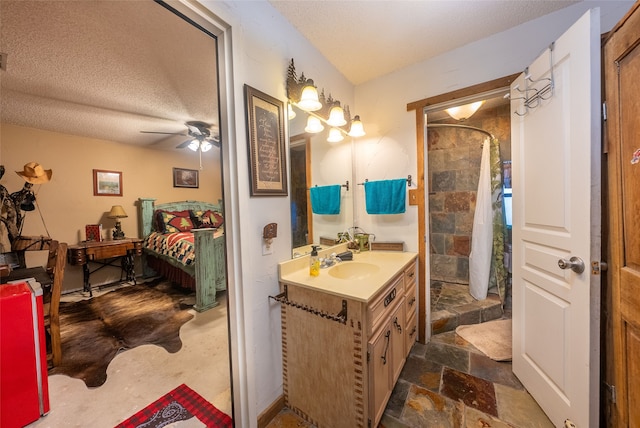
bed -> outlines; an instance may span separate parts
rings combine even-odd
[[[216,293],[226,289],[226,273],[222,200],[216,204],[198,201],[186,201],[156,204],[154,198],[140,198],[140,224],[143,241],[143,252],[142,257],[143,277],[148,278],[160,275],[186,288],[196,291],[196,303],[194,307],[198,312],[217,306]]]

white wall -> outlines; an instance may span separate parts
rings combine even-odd
[[[367,135],[359,139],[356,145],[356,180],[401,178],[411,174],[415,178],[417,168],[416,155],[415,112],[405,109],[408,103],[492,80],[520,72],[540,54],[589,8],[601,7],[601,32],[609,31],[634,3],[633,1],[584,1],[490,37],[475,42],[426,61],[358,86],[356,90],[356,107],[363,121],[367,126]],[[417,207],[408,206],[405,215],[385,216],[374,216],[366,214],[362,186],[356,186],[356,198],[358,226],[376,235],[377,240],[404,240],[409,251],[418,251],[417,223]]]
[[[406,111],[407,103],[511,74],[521,70],[590,6],[602,6],[603,28],[610,28],[633,2],[583,2],[551,15],[381,78],[355,88],[355,105],[353,87],[265,1],[223,1],[201,0],[202,4],[231,26],[233,88],[230,94],[235,135],[234,148],[236,165],[227,165],[233,185],[225,184],[225,190],[233,189],[238,193],[224,197],[237,199],[238,211],[230,221],[238,223],[234,229],[233,241],[239,248],[239,273],[230,286],[236,288],[239,301],[237,317],[243,317],[246,352],[242,382],[247,391],[246,402],[236,403],[236,411],[242,406],[242,426],[255,426],[257,415],[282,394],[280,307],[267,299],[278,292],[276,263],[289,258],[291,239],[289,227],[289,197],[249,197],[243,89],[245,83],[284,101],[286,97],[286,69],[291,58],[295,58],[297,70],[314,79],[319,86],[330,89],[334,97],[352,106],[351,110],[361,115],[368,134],[357,141],[356,180],[405,177],[416,172],[415,113]],[[378,240],[404,240],[412,252],[417,250],[417,209],[409,206],[406,215],[373,217],[365,214],[362,194],[356,194],[357,225],[376,234]],[[279,223],[278,237],[274,242],[274,255],[262,256],[261,233],[263,226],[271,222]],[[362,186],[353,186],[357,190],[362,191]]]
[[[282,394],[282,369],[280,315],[280,305],[269,300],[267,296],[279,294],[276,264],[291,257],[290,204],[289,197],[251,197],[249,190],[248,159],[243,85],[245,84],[286,102],[286,74],[290,59],[294,58],[297,72],[314,79],[317,86],[330,90],[334,98],[353,106],[354,87],[339,73],[266,1],[200,1],[203,5],[231,26],[233,71],[233,86],[232,101],[235,119],[233,150],[237,153],[236,165],[223,165],[232,170],[232,180],[237,181],[237,195],[228,196],[238,199],[239,214],[235,219],[237,233],[230,237],[239,248],[241,268],[240,276],[230,287],[238,289],[238,316],[243,317],[246,354],[246,377],[239,381],[247,387],[247,403],[241,403],[242,413],[247,415],[241,426],[255,426],[258,415]],[[273,222],[278,223],[278,236],[271,245],[275,252],[263,257],[261,235],[264,225]]]

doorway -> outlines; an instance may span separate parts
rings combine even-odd
[[[510,197],[510,180],[503,180],[510,175],[510,102],[505,96],[510,89],[506,87],[424,108],[427,120],[426,134],[428,209],[429,232],[428,236],[430,273],[427,290],[430,294],[430,335],[455,330],[459,325],[476,324],[496,319],[511,313],[509,262],[510,258],[510,225],[506,221],[504,200],[507,193]],[[481,195],[488,196],[493,220],[483,238],[478,234],[481,224],[475,214],[483,203]],[[490,177],[485,184],[491,182],[491,193],[483,191],[477,187],[483,170]],[[483,160],[485,144],[488,156]],[[473,256],[474,244],[478,245]],[[484,244],[482,240],[493,240]]]

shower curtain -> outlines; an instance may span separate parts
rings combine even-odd
[[[487,296],[491,266],[493,239],[493,215],[491,191],[491,177],[490,144],[488,137],[483,144],[480,170],[471,241],[471,251],[469,257],[469,285],[470,293],[476,300],[484,300]]]
[[[504,209],[502,198],[502,166],[499,143],[496,138],[486,139],[483,145],[479,180],[472,234],[472,244],[469,259],[469,281],[470,293],[475,299],[482,300],[486,298],[489,289],[495,289],[504,305],[505,300],[506,278],[506,270],[504,266],[504,238],[505,234]]]

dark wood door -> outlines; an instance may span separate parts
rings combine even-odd
[[[605,148],[608,152],[608,167],[607,178],[609,183],[607,200],[609,223],[609,266],[608,282],[611,292],[611,315],[613,352],[607,355],[608,372],[612,374],[616,397],[611,408],[611,418],[606,424],[618,427],[640,427],[640,219],[640,120],[640,40],[640,12],[637,2],[632,9],[611,32],[604,45],[604,78],[607,112]]]

